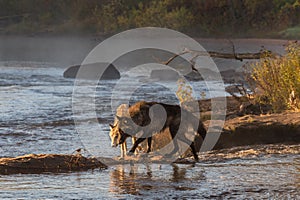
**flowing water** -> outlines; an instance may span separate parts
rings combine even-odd
[[[144,198],[163,199],[246,199],[299,199],[300,178],[299,174],[300,164],[300,156],[292,153],[283,154],[265,154],[247,157],[242,156],[234,159],[220,159],[216,161],[208,160],[191,165],[146,164],[113,166],[105,170],[92,170],[85,172],[55,174],[51,173],[39,174],[21,174],[0,176],[0,199],[140,199]],[[71,154],[77,148],[87,148],[86,155],[112,157],[120,155],[119,149],[110,147],[109,130],[108,123],[113,121],[113,113],[111,109],[111,99],[112,89],[116,85],[117,81],[104,81],[100,82],[96,92],[96,114],[99,127],[93,130],[92,121],[84,112],[78,115],[84,122],[75,125],[81,130],[88,130],[85,136],[74,127],[72,105],[72,95],[74,83],[72,79],[62,78],[63,70],[50,63],[18,62],[0,63],[0,108],[1,112],[0,125],[0,157],[10,157],[33,153],[48,153]],[[173,84],[169,83],[159,84],[150,84],[141,80],[141,86],[130,100],[134,102],[145,98],[149,101],[154,100],[169,103],[178,103],[175,94],[167,88]],[[206,93],[206,98],[211,96],[203,82],[191,82],[193,86]],[[89,90],[83,89],[81,96],[86,97]],[[216,94],[220,83],[214,82]],[[91,105],[87,104],[84,108],[89,109]]]

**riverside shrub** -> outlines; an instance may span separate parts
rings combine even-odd
[[[274,112],[278,112],[289,109],[294,110],[300,110],[300,43],[294,42],[289,44],[286,48],[287,53],[283,56],[275,58],[267,57],[262,59],[258,62],[253,65],[252,78],[257,88],[259,89],[260,93],[254,95],[260,103],[264,103],[271,104]]]

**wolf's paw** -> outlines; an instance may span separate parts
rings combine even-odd
[[[117,159],[121,161],[125,160],[125,157],[120,157]]]
[[[142,153],[138,155],[142,158],[150,157],[149,156],[149,154],[147,153]]]
[[[130,152],[130,150],[127,154],[127,156],[133,156],[134,154],[134,152]]]
[[[163,155],[167,158],[171,158],[175,155],[171,153],[170,153]]]

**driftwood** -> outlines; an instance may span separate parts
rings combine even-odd
[[[230,59],[234,59],[242,61],[245,59],[259,59],[268,57],[273,58],[280,56],[280,55],[275,53],[268,50],[263,49],[256,53],[236,53],[235,50],[231,53],[224,53],[212,51],[198,51],[192,50],[185,48],[183,52],[180,53],[175,55],[167,60],[167,61],[161,63],[167,65],[171,63],[174,59],[185,54],[187,54],[189,53],[194,55],[193,60],[198,57],[201,56],[206,56],[216,58]]]
[[[86,158],[79,154],[75,155],[46,154],[29,154],[27,155],[21,156],[13,158],[0,158],[0,174],[11,174],[22,173],[29,174],[27,173],[34,174],[48,172],[58,173],[62,172],[85,171],[91,169],[104,169],[108,167],[95,158]]]
[[[180,53],[176,54],[175,55],[171,57],[166,61],[160,62],[165,65],[169,65],[173,60],[180,56],[187,54],[189,54],[193,56],[190,60],[192,70],[200,75],[200,73],[195,67],[195,62],[198,57],[203,56],[215,58],[230,59],[232,59],[242,61],[245,59],[252,59],[270,58],[274,58],[281,57],[281,55],[279,54],[266,49],[262,46],[262,48],[259,52],[253,53],[238,53],[236,52],[234,43],[230,40],[229,41],[232,46],[232,53],[226,53],[211,51],[199,51],[193,50],[186,48]]]

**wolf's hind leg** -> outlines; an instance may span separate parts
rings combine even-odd
[[[199,160],[197,152],[195,146],[194,142],[192,142],[190,146],[194,157],[195,161],[198,161]]]
[[[147,153],[150,153],[151,151],[152,137],[150,137],[147,139],[148,145]]]
[[[201,135],[202,139],[204,140],[206,136],[207,132],[202,122],[200,121],[199,121],[197,133],[200,135]]]
[[[177,131],[178,131],[178,127],[176,126],[172,126],[172,124],[169,128],[169,130],[171,135],[174,148],[173,149],[170,153],[166,154],[167,157],[171,157],[171,156],[179,151],[179,148],[177,139],[175,139]]]
[[[173,137],[173,144],[174,148],[173,149],[170,153],[166,154],[167,157],[172,157],[172,155],[176,154],[179,150],[178,142],[176,140],[175,142]]]
[[[198,159],[199,161],[197,152],[194,141],[195,139],[194,137],[189,139],[185,136],[187,135],[181,135],[180,140],[190,146],[191,149],[195,160],[198,161]],[[193,140],[190,140],[191,139]]]

